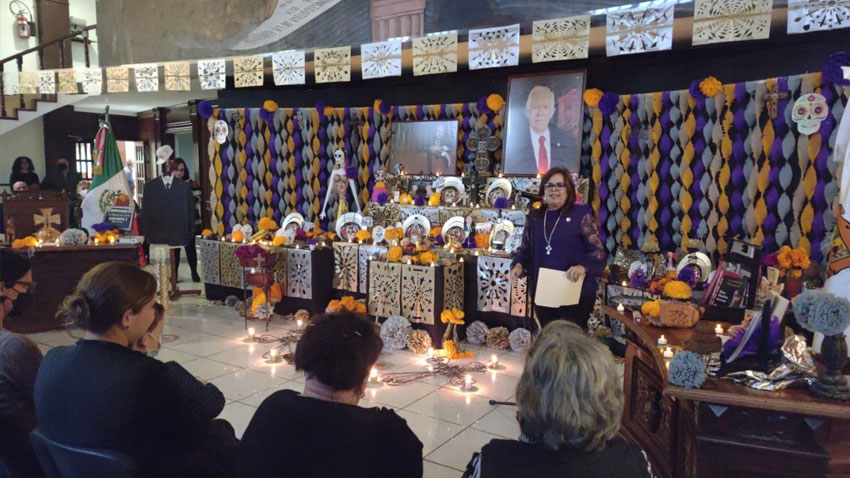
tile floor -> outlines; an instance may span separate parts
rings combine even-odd
[[[424,474],[426,478],[459,478],[473,453],[494,438],[515,438],[520,434],[513,406],[490,406],[488,400],[511,401],[522,369],[524,358],[512,351],[499,353],[500,369],[475,375],[477,391],[466,393],[447,383],[447,379],[438,377],[400,386],[370,386],[360,405],[366,407],[380,406],[394,409],[405,420],[423,444]],[[202,298],[187,296],[170,305],[163,334],[166,341],[157,358],[163,361],[177,361],[197,376],[218,386],[228,401],[220,417],[229,421],[241,437],[260,402],[276,391],[286,389],[302,391],[304,378],[289,363],[269,364],[261,357],[273,344],[249,344],[243,321],[233,309],[209,304]],[[427,365],[422,357],[405,351],[384,351],[379,359],[378,366],[380,373],[423,370]],[[76,340],[65,331],[60,330],[29,335],[44,352],[56,346],[73,344]],[[295,326],[293,322],[277,317],[270,326],[269,334],[279,335]],[[469,346],[476,352],[476,357],[457,362],[488,361],[493,351]],[[184,263],[180,275],[188,277],[188,271]],[[181,283],[181,288],[188,289],[189,284]]]

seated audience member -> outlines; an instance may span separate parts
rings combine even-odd
[[[34,186],[37,188],[39,184],[39,178],[35,170],[31,159],[26,156],[19,156],[14,160],[12,167],[12,172],[9,179],[9,184],[14,184],[18,182],[22,182],[26,185],[28,190],[30,186]]]
[[[422,445],[403,419],[393,411],[383,408],[362,408],[357,405],[365,390],[370,371],[380,355],[382,343],[374,324],[361,316],[343,312],[337,315],[323,315],[311,320],[298,344],[295,354],[295,367],[306,374],[303,394],[288,390],[277,391],[262,402],[243,435],[241,460],[239,469],[245,477],[391,477],[417,478],[423,475]]]
[[[154,319],[156,283],[152,275],[129,263],[107,262],[93,268],[85,274],[58,313],[70,325],[79,325],[86,333],[76,345],[52,348],[44,358],[35,385],[35,404],[39,430],[48,438],[67,445],[120,451],[133,459],[139,469],[138,476],[232,476],[232,470],[225,468],[235,454],[236,440],[229,425],[229,437],[219,425],[220,420],[212,421],[206,412],[186,397],[170,377],[166,365],[131,349],[147,332]]]
[[[33,390],[42,355],[35,343],[23,336],[12,333],[2,328],[4,319],[15,305],[20,310],[25,307],[33,284],[30,263],[26,256],[2,248],[0,252],[0,462],[5,465],[12,478],[42,476],[42,471],[30,445],[29,434],[36,426],[35,411],[33,401]]]
[[[492,439],[469,464],[472,478],[492,478],[526,476],[530,477],[635,478],[650,478],[647,461],[641,449],[617,436],[625,402],[612,355],[602,344],[586,336],[577,325],[558,319],[547,325],[529,350],[522,376],[516,390],[517,416],[521,432],[519,440]]]
[[[187,400],[197,405],[199,410],[210,419],[217,417],[222,411],[226,402],[222,393],[215,385],[207,383],[196,377],[175,361],[164,362],[166,372]],[[164,326],[165,310],[161,304],[154,303],[154,320],[148,330],[132,347],[135,350],[151,357],[156,356],[161,346],[162,330]]]

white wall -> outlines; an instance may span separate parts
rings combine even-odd
[[[43,118],[39,117],[6,134],[0,135],[0,183],[8,183],[14,159],[19,156],[27,156],[31,158],[40,181],[44,180],[45,172],[44,135]]]
[[[11,13],[8,0],[0,3],[0,59],[4,59],[21,51],[37,46],[38,42],[37,37],[32,37],[26,41],[18,38],[15,28],[16,16]],[[34,71],[38,69],[38,57],[35,53],[24,56],[23,71]],[[35,4],[35,0],[23,0],[33,14],[33,20],[37,23]],[[18,66],[7,64],[3,66],[8,71]],[[5,178],[0,182],[4,182],[9,178]]]
[[[96,8],[96,0],[69,0],[69,12],[72,19],[78,19],[85,20],[84,24],[79,27],[92,25],[97,23]],[[85,56],[83,44],[74,42],[72,45],[72,52],[73,66],[76,68],[85,68]],[[96,67],[99,65],[98,56],[97,30],[89,31],[89,39],[96,42],[89,45],[90,67]]]

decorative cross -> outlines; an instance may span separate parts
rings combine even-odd
[[[40,208],[42,215],[36,214],[33,215],[34,221],[34,225],[42,225],[46,228],[50,228],[53,224],[58,225],[61,223],[61,216],[58,214],[52,214],[53,208]]]
[[[470,136],[466,143],[467,148],[475,152],[475,158],[474,162],[476,170],[481,173],[486,172],[489,166],[489,153],[497,150],[501,145],[501,140],[493,136],[490,128],[486,125],[478,125]]]
[[[780,99],[788,98],[789,94],[788,92],[777,92],[777,85],[774,84],[761,98],[767,108],[770,119],[776,119],[778,112],[778,103]]]

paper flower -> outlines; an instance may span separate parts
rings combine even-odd
[[[601,90],[594,88],[585,90],[583,97],[584,102],[591,108],[597,108],[600,101],[604,94]]]
[[[689,285],[688,286],[692,288],[696,286],[697,281],[696,274],[695,270],[691,267],[685,267],[678,273],[677,280],[684,282]]]
[[[808,322],[815,304],[821,295],[825,294],[825,292],[821,290],[807,289],[793,299],[792,306],[795,317],[800,326],[808,330],[812,330],[808,324]]]
[[[846,51],[832,53],[827,59],[824,65],[822,73],[822,80],[826,83],[830,82],[839,85],[850,85],[850,79],[845,79],[841,66],[850,67],[850,52]]]
[[[234,252],[237,257],[242,260],[247,260],[254,259],[258,257],[262,258],[264,263],[268,260],[269,256],[268,252],[260,246],[255,244],[249,245],[244,245],[237,247]]]
[[[618,94],[611,92],[606,92],[599,101],[598,106],[600,112],[605,115],[610,115],[616,110],[620,100],[620,98]]]
[[[368,230],[362,229],[355,234],[355,238],[360,241],[364,241],[364,242],[369,240],[373,238],[371,234]]]
[[[377,203],[382,206],[386,204],[389,200],[389,195],[385,192],[380,192],[377,196]]]
[[[703,384],[707,377],[705,364],[696,353],[689,351],[683,351],[676,354],[671,360],[669,364],[668,375],[668,380],[671,384],[687,388],[698,388]]]
[[[242,242],[244,239],[244,235],[242,231],[238,230],[233,232],[231,237],[234,242]]]
[[[441,201],[441,194],[438,192],[434,192],[429,198],[429,205],[434,206],[439,206]]]
[[[778,253],[772,253],[774,254],[769,254],[764,256],[762,260],[762,265],[766,266],[767,267],[774,267],[778,266],[779,263],[777,257]]]
[[[420,196],[417,196],[414,201],[414,205],[417,206],[423,206],[425,203],[424,197]]]
[[[646,287],[647,283],[647,276],[642,268],[636,268],[634,272],[630,276],[630,281],[632,286],[638,288],[642,288]]]
[[[486,337],[486,341],[488,348],[495,350],[506,350],[510,345],[508,328],[502,327],[497,327],[489,330]]]
[[[356,167],[354,166],[350,166],[345,169],[346,175],[349,179],[356,180],[358,176],[358,172]]]
[[[399,262],[403,254],[403,249],[399,246],[393,246],[388,250],[387,260],[390,262]]]
[[[699,80],[693,80],[689,86],[689,92],[690,96],[696,100],[704,100],[706,96],[702,92],[700,89],[700,85],[701,81]]]
[[[266,100],[263,104],[263,109],[267,110],[268,112],[273,113],[279,108],[278,104],[275,101],[271,100]]]
[[[111,224],[107,222],[101,222],[91,225],[93,226],[90,227],[98,233],[103,233],[115,227]]]
[[[334,114],[335,112],[335,108],[331,107],[327,106],[329,107],[325,107],[323,111],[325,116],[330,116]]]
[[[286,244],[287,240],[288,239],[284,236],[275,236],[272,242],[272,245],[276,247],[280,247]]]
[[[239,302],[239,298],[234,295],[231,295],[227,296],[224,302],[226,306],[230,307],[234,307],[237,302]]]
[[[392,316],[385,320],[381,326],[380,331],[380,336],[386,349],[393,350],[401,350],[405,348],[412,333],[412,327],[408,319],[402,316]]]
[[[504,105],[505,101],[503,97],[499,94],[493,93],[487,97],[486,103],[489,109],[493,111],[493,112],[497,112],[501,110]]]
[[[467,326],[466,329],[467,340],[470,344],[477,345],[482,345],[486,342],[486,338],[489,328],[483,321],[474,321]]]
[[[497,209],[504,209],[508,208],[509,204],[509,202],[507,198],[501,197],[497,198],[494,202],[494,207]]]
[[[839,297],[825,291],[822,295],[818,296],[812,305],[807,324],[807,328],[812,331],[819,332],[825,336],[832,336],[840,334],[850,326],[850,301],[842,297]]]
[[[642,315],[649,317],[660,317],[660,305],[659,301],[649,301],[642,304],[640,310]]]
[[[439,261],[439,255],[431,251],[424,251],[419,256],[419,262],[424,265],[429,265]]]
[[[518,328],[509,333],[509,341],[511,350],[515,352],[522,353],[530,347],[531,341],[531,334],[526,328]]]
[[[419,329],[417,330],[413,330],[408,339],[407,346],[413,353],[421,355],[426,353],[432,346],[432,341],[430,336],[427,331]]]
[[[199,115],[203,118],[208,118],[213,115],[213,108],[209,100],[204,100],[200,102],[199,101],[197,109]]]
[[[269,231],[277,229],[277,224],[273,219],[266,217],[261,217],[258,223],[258,229],[261,230]]]
[[[442,312],[440,317],[442,322],[443,323],[459,325],[465,325],[463,319],[465,315],[463,311],[455,308],[446,309]]]
[[[388,115],[391,111],[391,106],[387,104],[381,99],[376,99],[373,103],[373,109],[383,115]]]
[[[413,203],[413,198],[408,194],[401,194],[399,197],[399,203],[403,205],[409,205]]]
[[[318,245],[318,240],[314,238],[311,238],[307,239],[307,244],[310,246],[314,246]]]
[[[213,232],[209,229],[204,229],[201,234],[204,237],[209,237],[213,235]]]
[[[87,233],[83,230],[79,229],[69,228],[64,231],[60,234],[59,241],[60,245],[84,245],[88,241],[88,237]]]
[[[679,300],[686,300],[691,299],[692,291],[688,284],[684,282],[676,280],[672,280],[664,285],[663,294],[666,297]]]
[[[700,82],[699,87],[700,91],[708,98],[711,98],[717,95],[723,91],[723,87],[722,83],[713,76],[709,76]]]
[[[272,123],[274,119],[274,113],[270,112],[267,110],[263,108],[261,108],[259,114],[260,118],[265,122],[268,123]]]

